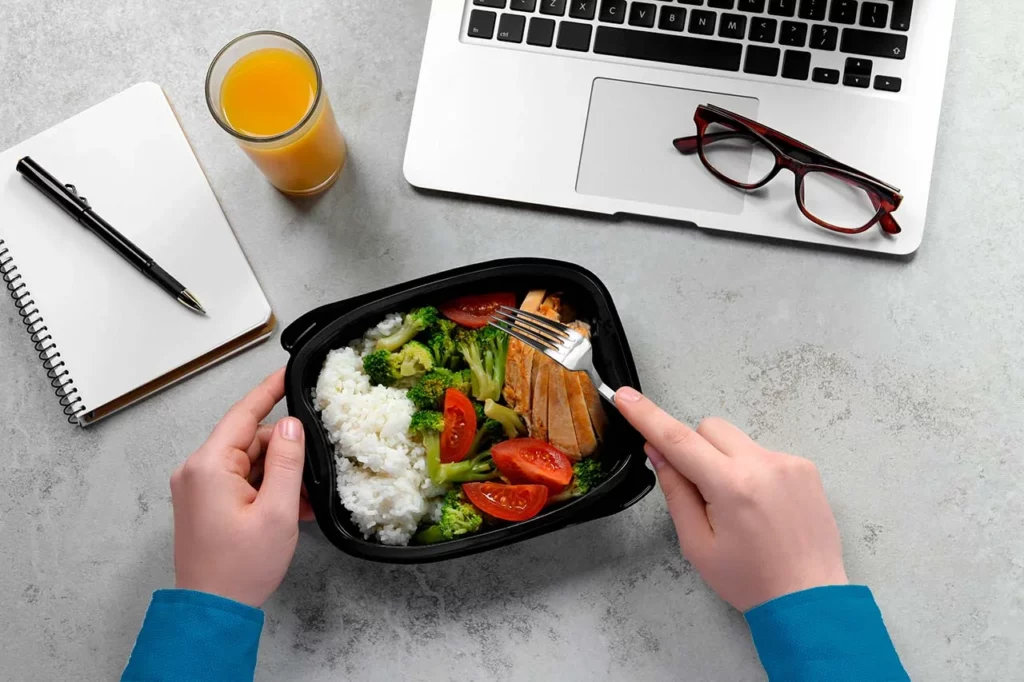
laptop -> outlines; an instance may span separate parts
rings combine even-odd
[[[630,214],[688,222],[703,228],[892,254],[909,254],[917,249],[923,238],[955,0],[433,0],[404,163],[405,178],[415,187],[604,214]],[[717,105],[784,133],[856,169],[898,188],[905,198],[894,215],[903,231],[894,237],[875,227],[859,235],[836,234],[805,219],[795,202],[793,174],[785,171],[759,191],[745,192],[718,181],[695,155],[682,155],[672,147],[672,139],[696,134],[693,112],[702,104]]]

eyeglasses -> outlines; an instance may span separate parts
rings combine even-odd
[[[698,134],[673,140],[674,147],[684,155],[697,153],[705,167],[720,180],[731,186],[748,191],[759,189],[775,178],[783,168],[794,172],[796,201],[802,213],[810,220],[821,227],[844,234],[861,234],[877,223],[887,235],[896,235],[902,231],[892,214],[900,205],[903,198],[898,189],[842,163],[794,139],[745,117],[713,105],[697,106],[694,118]]]

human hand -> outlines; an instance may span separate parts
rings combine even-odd
[[[300,421],[290,417],[280,420],[274,427],[260,424],[284,394],[284,369],[273,374],[229,410],[205,443],[172,474],[170,482],[174,512],[174,556],[177,587],[211,593],[258,607],[279,587],[294,554],[298,538],[298,520],[312,520],[312,510],[301,495],[304,458],[304,432]]]
[[[741,612],[777,597],[818,586],[847,584],[839,533],[815,465],[807,459],[763,449],[738,428],[719,418],[706,419],[694,430],[682,424],[632,388],[622,388],[616,395],[615,404],[623,415],[648,440],[645,450],[655,469],[675,525],[682,552],[716,593]]]

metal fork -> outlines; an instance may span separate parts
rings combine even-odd
[[[515,308],[501,306],[492,314],[488,324],[544,354],[570,371],[585,371],[603,398],[614,405],[615,391],[604,382],[594,367],[592,344],[586,336],[557,321]]]

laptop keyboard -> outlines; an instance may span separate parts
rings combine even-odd
[[[581,53],[803,81],[900,93],[903,83],[898,74],[900,62],[906,58],[913,6],[912,0],[467,0],[470,10],[464,35],[479,41],[496,41],[510,47],[524,45],[569,53]],[[834,56],[843,55],[845,62],[837,63]]]

